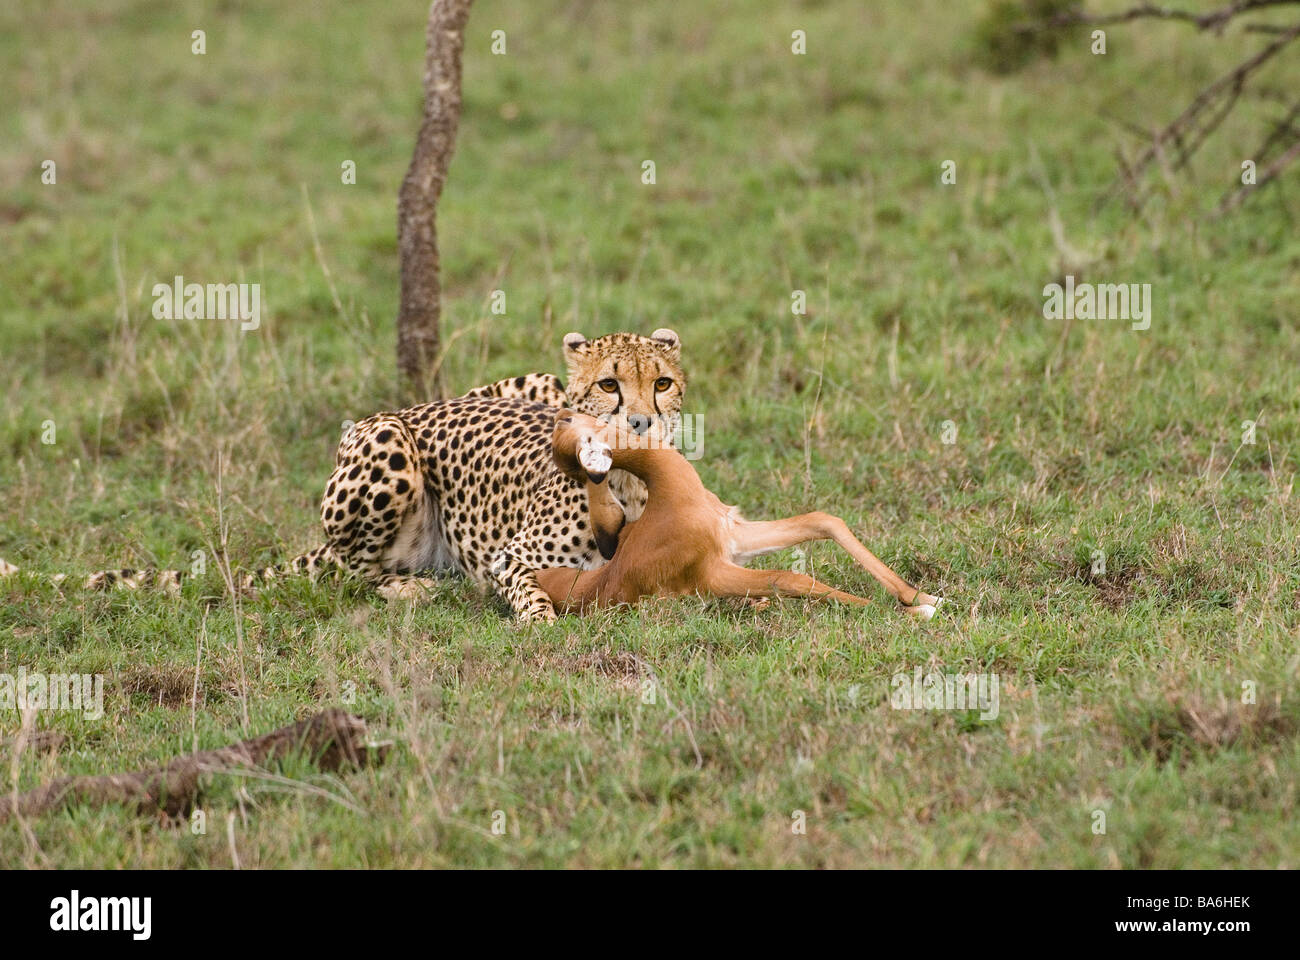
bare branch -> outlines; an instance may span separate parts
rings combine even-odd
[[[1289,109],[1285,116],[1274,125],[1273,129],[1253,155],[1257,163],[1264,161],[1273,149],[1287,137],[1294,140],[1300,139],[1300,130],[1294,126],[1295,122],[1300,119],[1300,101],[1296,101]]]
[[[1201,90],[1175,119],[1153,134],[1137,130],[1149,143],[1132,162],[1120,154],[1119,174],[1106,195],[1108,199],[1121,192],[1135,211],[1140,210],[1144,201],[1143,182],[1152,165],[1158,163],[1171,185],[1173,172],[1184,169],[1209,138],[1221,127],[1261,68],[1300,35],[1300,24],[1286,25],[1247,23],[1244,30],[1274,37],[1271,42]],[[1166,20],[1191,24],[1199,30],[1220,33],[1238,17],[1272,8],[1300,6],[1300,0],[1233,0],[1214,9],[1198,13],[1184,8],[1144,2],[1114,13],[1093,14],[1076,7],[1052,17],[1014,26],[1018,32],[1043,31],[1078,25],[1102,26],[1145,20]],[[1225,195],[1219,205],[1218,213],[1235,207],[1255,189],[1271,181],[1295,159],[1295,146],[1267,167],[1260,181]],[[1253,159],[1262,167],[1274,146],[1298,136],[1293,124],[1299,114],[1294,110],[1273,130]],[[1135,125],[1119,120],[1127,129],[1134,130]]]
[[[1296,24],[1248,59],[1201,90],[1183,112],[1154,137],[1151,144],[1137,158],[1126,173],[1126,183],[1139,176],[1163,153],[1165,145],[1172,142],[1180,148],[1173,167],[1182,168],[1210,134],[1216,129],[1258,70],[1300,35],[1300,24]]]
[[[1300,5],[1300,0],[1237,0],[1205,13],[1147,3],[1137,5],[1126,10],[1110,14],[1090,14],[1079,10],[1057,15],[1029,28],[1053,28],[1074,25],[1104,26],[1131,22],[1144,19],[1153,19],[1179,21],[1193,24],[1200,30],[1220,30],[1233,19],[1243,14],[1270,7]]]
[[[1235,209],[1250,195],[1275,180],[1277,176],[1298,159],[1300,159],[1300,139],[1262,172],[1254,184],[1244,184],[1236,190],[1226,195],[1216,208],[1215,214],[1220,215]]]

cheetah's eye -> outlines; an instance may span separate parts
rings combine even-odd
[[[618,383],[616,379],[612,378],[607,378],[602,380],[598,381],[598,385],[605,393],[614,393],[618,387]]]
[[[655,382],[655,389],[657,392],[661,392],[665,391],[671,387],[673,382],[671,378],[667,377],[660,377]]]

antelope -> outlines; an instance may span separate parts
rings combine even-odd
[[[586,486],[594,532],[604,554],[613,551],[608,563],[594,570],[549,568],[538,571],[538,581],[560,613],[582,613],[593,607],[636,603],[646,596],[700,595],[724,598],[807,597],[863,606],[871,601],[834,588],[804,574],[781,570],[747,569],[744,565],[753,558],[808,541],[830,539],[840,545],[900,603],[905,613],[930,620],[944,600],[909,584],[875,556],[853,534],[841,518],[817,511],[774,521],[748,521],[736,507],[725,504],[703,484],[691,463],[676,449],[643,436],[614,421],[604,423],[586,415],[564,410],[558,417],[553,435],[553,458],[561,472]],[[648,491],[647,507],[637,520],[625,523],[624,512],[604,481],[614,467],[640,477]]]

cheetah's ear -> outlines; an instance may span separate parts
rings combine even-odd
[[[570,386],[583,379],[581,375],[585,359],[590,353],[591,345],[583,335],[575,331],[567,334],[563,337],[564,353],[564,358]]]
[[[651,338],[666,349],[674,361],[680,360],[681,344],[678,334],[673,330],[666,328],[659,328],[651,334]]]

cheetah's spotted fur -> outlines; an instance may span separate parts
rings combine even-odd
[[[388,599],[417,599],[431,582],[417,574],[427,571],[458,571],[497,591],[524,620],[553,620],[552,603],[536,582],[534,571],[551,566],[590,568],[603,562],[592,531],[584,487],[560,473],[551,459],[551,436],[557,410],[565,405],[593,416],[625,417],[633,429],[671,439],[686,383],[679,366],[680,342],[671,330],[658,330],[648,338],[620,332],[590,341],[571,333],[564,341],[570,388],[551,375],[534,374],[480,387],[457,399],[427,403],[359,421],[341,442],[321,507],[326,543],[283,564],[243,578],[244,588],[292,571],[316,575],[341,567],[370,582]],[[87,587],[159,585],[177,592],[183,576],[179,571],[119,570],[91,575]],[[645,505],[645,487],[629,474],[613,470],[608,481],[632,520]]]

